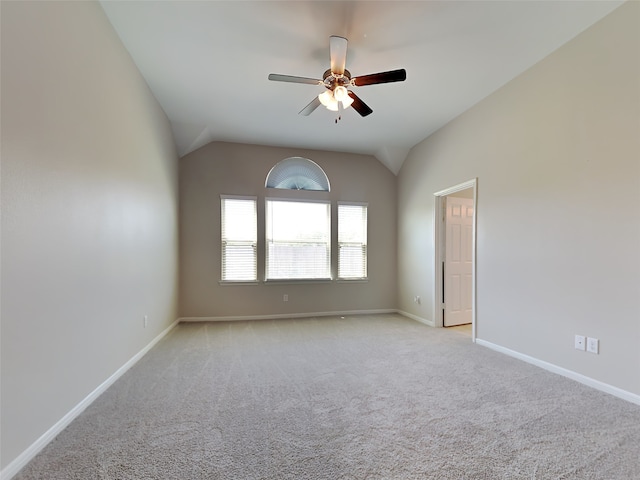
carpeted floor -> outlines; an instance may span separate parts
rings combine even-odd
[[[470,338],[458,332],[431,328],[397,315],[194,324],[180,324],[41,452],[16,478],[21,479],[451,479],[640,479],[640,407],[471,343]]]

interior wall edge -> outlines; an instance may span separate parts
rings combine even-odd
[[[179,319],[175,321],[138,352],[101,384],[81,401],[33,443],[5,467],[0,473],[0,480],[9,480],[15,476],[23,468],[44,448],[52,441],[74,420],[82,413],[103,393],[139,361],[160,341],[174,328],[178,325]]]
[[[374,309],[372,310],[358,310],[338,311],[316,312],[294,313],[262,315],[230,316],[213,316],[183,317],[179,318],[177,322],[184,323],[211,322],[236,321],[267,320],[282,319],[305,318],[319,317],[340,316],[370,315],[400,313],[394,309]]]
[[[482,339],[477,338],[476,343],[482,346],[523,361],[548,371],[568,378],[600,391],[635,404],[640,405],[640,396],[631,392],[595,379],[579,373],[539,359],[507,348]]]
[[[436,327],[435,321],[424,318],[418,316],[402,310],[397,310],[397,313],[406,317],[424,324],[431,327]]]

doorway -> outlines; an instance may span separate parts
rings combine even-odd
[[[434,319],[437,327],[470,324],[472,342],[476,337],[476,225],[477,203],[477,178],[435,193],[434,232],[434,243],[435,247],[434,264]]]

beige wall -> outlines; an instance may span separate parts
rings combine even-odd
[[[373,157],[325,152],[220,143],[212,143],[180,160],[181,305],[177,312],[177,161],[168,122],[97,3],[90,2],[1,2],[2,109],[1,422],[2,469],[179,316],[210,317],[297,314],[318,312],[400,309],[428,320],[432,317],[433,265],[433,193],[478,176],[478,337],[640,395],[640,306],[640,215],[640,72],[639,3],[627,4],[413,149],[397,179]],[[260,219],[264,218],[265,175],[276,162],[291,155],[311,158],[324,168],[333,184],[331,194],[277,191],[272,195],[321,198],[337,200],[369,202],[369,283],[220,286],[219,194],[257,195]],[[572,350],[575,332],[601,339],[600,356]],[[413,295],[421,295],[422,305],[414,304]]]
[[[433,193],[478,176],[477,219],[477,332],[479,338],[584,375],[635,394],[640,393],[640,183],[640,2],[629,2],[414,148],[399,175],[399,308],[423,318],[433,318]],[[600,356],[573,350],[574,333],[600,338]],[[420,306],[412,302],[412,296],[420,294],[425,301]]]
[[[372,156],[214,142],[180,159],[180,316],[185,317],[234,317],[394,309],[396,304],[396,177]],[[274,285],[220,286],[220,194],[252,195],[258,197],[258,252],[259,278],[264,279],[264,196],[327,199],[332,201],[334,238],[336,223],[336,201],[368,202],[368,226],[369,281],[365,283],[327,283]],[[331,192],[303,192],[264,188],[267,173],[278,162],[293,155],[308,158],[323,167],[331,183]],[[289,296],[289,302],[283,302],[283,293]]]
[[[469,188],[469,189],[462,190],[449,195],[446,196],[448,197],[462,198],[469,199],[473,199],[473,188]]]
[[[113,30],[98,2],[1,2],[2,119],[2,247],[1,364],[2,388],[1,425],[3,469],[177,318],[177,159],[168,121]],[[150,317],[147,329],[143,325],[143,315]]]

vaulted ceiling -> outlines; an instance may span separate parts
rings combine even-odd
[[[371,154],[397,174],[410,148],[543,58],[620,5],[622,1],[349,1],[101,1],[101,5],[170,120],[180,157],[214,140]],[[365,118],[349,107],[339,123],[335,123],[336,114],[321,106],[308,117],[297,113],[325,88],[321,86],[268,81],[270,72],[321,79],[329,65],[329,35],[337,35],[349,38],[346,68],[355,76],[402,68],[407,70],[406,82],[354,87],[356,94],[374,110]]]

